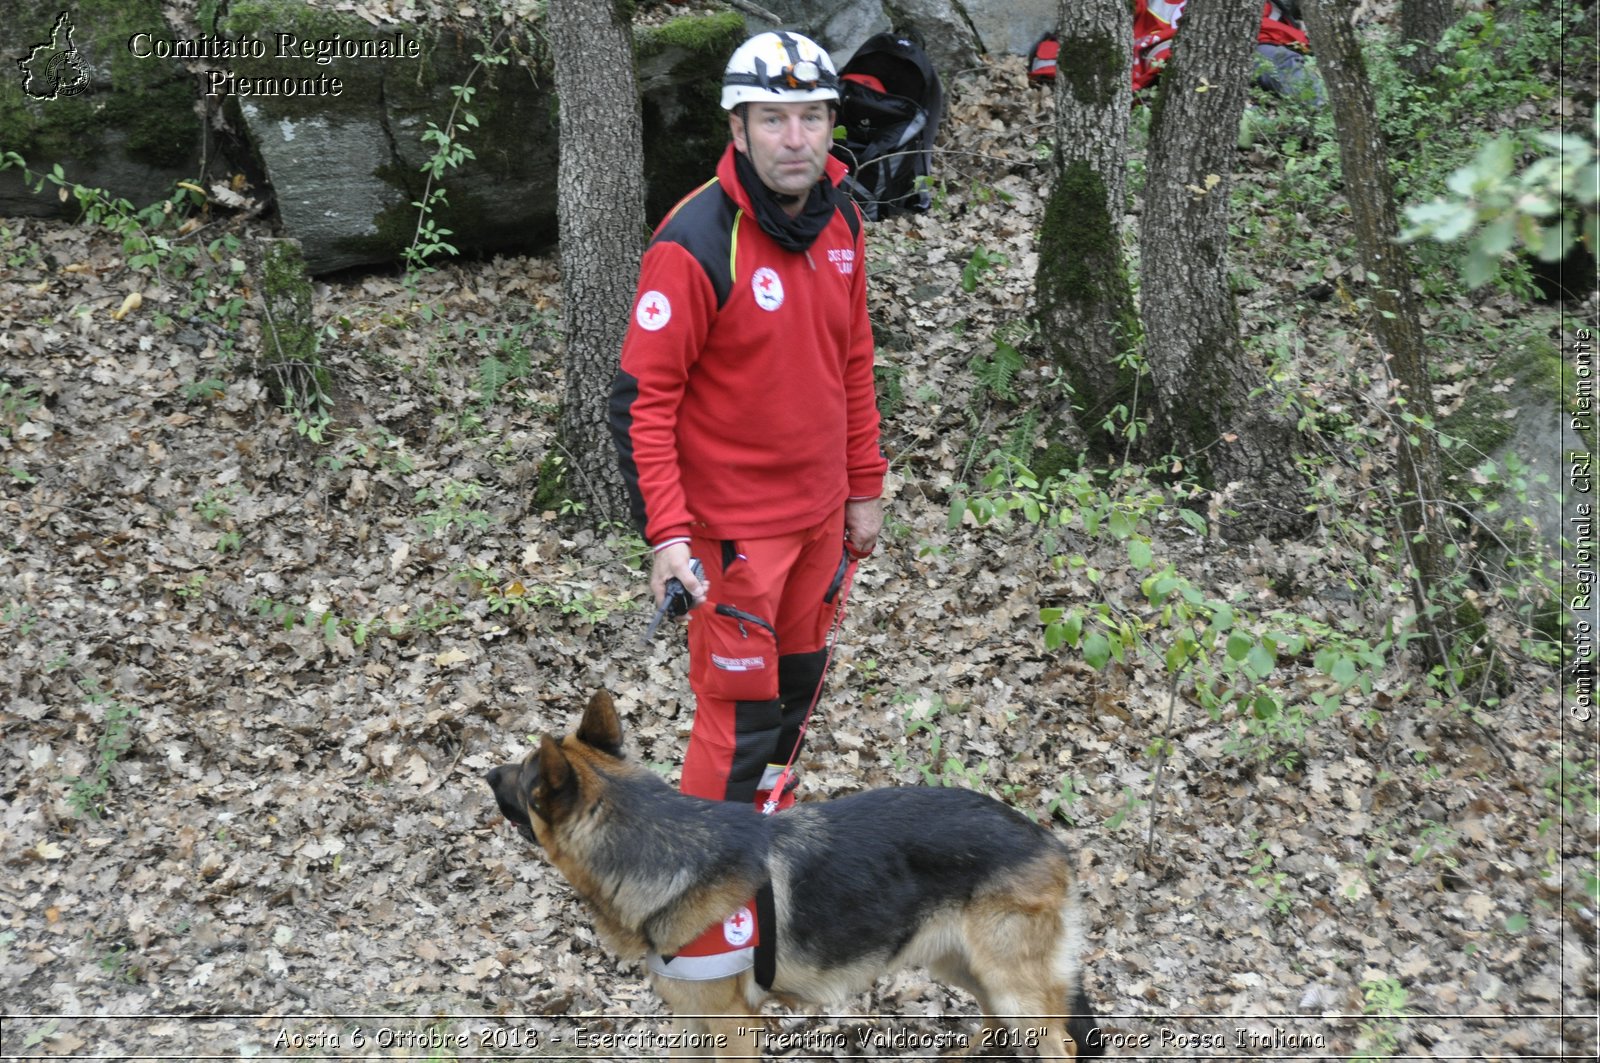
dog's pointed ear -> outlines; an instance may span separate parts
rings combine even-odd
[[[576,783],[572,766],[557,741],[547,734],[541,738],[538,754],[539,770],[528,799],[541,808],[547,808],[551,797],[558,795]]]
[[[623,753],[623,743],[621,721],[611,696],[606,690],[599,690],[591,698],[584,712],[576,737],[586,744],[612,756],[621,757]]]

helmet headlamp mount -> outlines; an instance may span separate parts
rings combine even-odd
[[[742,103],[761,102],[807,102],[822,100],[837,102],[839,98],[839,79],[828,53],[808,38],[786,31],[773,31],[755,35],[737,49],[727,64],[723,80],[722,108],[730,110]]]

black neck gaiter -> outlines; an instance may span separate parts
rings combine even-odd
[[[836,209],[831,184],[820,179],[809,191],[805,205],[799,215],[791,217],[777,201],[772,191],[763,183],[746,155],[734,150],[736,173],[752,204],[758,224],[766,233],[787,250],[801,252],[807,250],[830,221]]]

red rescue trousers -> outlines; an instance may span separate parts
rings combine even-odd
[[[709,597],[689,614],[690,682],[697,704],[682,774],[681,791],[696,796],[764,805],[783,769],[798,752],[801,730],[824,676],[829,629],[847,591],[854,564],[845,553],[843,507],[816,526],[785,536],[731,541],[691,536],[691,553],[701,561],[710,584]],[[751,967],[761,933],[775,933],[772,928],[754,929],[754,899],[670,957],[650,956],[649,967],[660,976],[693,980],[725,977]],[[778,797],[779,810],[795,801],[792,787]]]
[[[844,554],[844,511],[842,507],[816,526],[783,536],[733,541],[691,537],[691,552],[701,561],[710,584],[709,598],[689,614],[690,684],[698,703],[682,773],[682,792],[715,799],[763,803],[784,766],[796,755],[802,726],[824,675],[827,635],[855,565]],[[780,796],[780,808],[793,803],[793,792]]]

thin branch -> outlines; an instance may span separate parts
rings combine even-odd
[[[1169,745],[1169,738],[1174,724],[1177,692],[1179,680],[1184,673],[1180,671],[1173,674],[1169,692],[1169,704],[1167,718],[1161,738],[1156,770],[1152,784],[1151,797],[1151,808],[1147,838],[1140,862],[1148,866],[1151,857],[1158,823],[1160,817],[1159,800]]]
[[[774,25],[784,25],[784,20],[768,10],[749,0],[725,0],[730,6]]]

